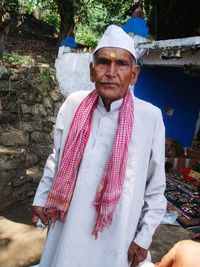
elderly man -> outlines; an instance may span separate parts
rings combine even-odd
[[[125,33],[119,26],[111,25],[107,29],[94,52],[93,61],[90,65],[90,77],[96,89],[91,92],[81,91],[72,94],[66,99],[58,114],[54,134],[54,153],[49,157],[33,203],[34,209],[33,223],[35,224],[39,218],[50,227],[39,267],[134,267],[146,259],[152,236],[165,211],[166,201],[163,194],[165,187],[164,160],[164,128],[161,113],[157,107],[136,98],[129,89],[136,83],[139,72],[139,67],[136,63],[136,55],[132,38]]]

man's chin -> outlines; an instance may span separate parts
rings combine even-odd
[[[110,90],[118,90],[119,89],[119,85],[115,84],[105,84],[101,86],[103,88],[101,89]]]
[[[104,85],[100,87],[98,91],[101,93],[102,91],[102,94],[110,94],[114,95],[118,92],[120,92],[120,90],[119,86],[115,85]]]
[[[118,94],[111,92],[107,91],[105,92],[101,92],[100,95],[102,99],[108,101],[108,102],[112,102],[117,100],[121,98],[122,97]]]

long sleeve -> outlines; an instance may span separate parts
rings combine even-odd
[[[57,116],[56,123],[54,127],[54,147],[53,152],[48,158],[46,162],[43,175],[41,179],[38,187],[36,193],[33,203],[33,206],[39,206],[44,207],[46,203],[47,195],[51,187],[57,169],[60,153],[60,149],[63,132],[63,119],[62,106]]]
[[[158,113],[155,125],[150,158],[147,176],[147,180],[145,192],[144,197],[144,204],[138,227],[138,231],[134,242],[142,247],[147,248],[150,246],[154,232],[157,227],[160,223],[165,212],[166,206],[166,200],[164,196],[165,184],[164,157],[165,159],[165,131],[163,122],[161,112]]]

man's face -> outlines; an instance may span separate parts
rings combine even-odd
[[[139,73],[139,66],[137,65],[133,68],[133,58],[131,54],[127,50],[119,48],[102,48],[96,52],[97,54],[93,64],[90,64],[90,78],[93,83],[94,81],[97,90],[105,103],[111,103],[114,101],[124,97],[127,91],[130,84],[133,85],[135,84]]]

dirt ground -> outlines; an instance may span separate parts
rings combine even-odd
[[[15,222],[27,224],[31,225],[32,211],[32,199],[28,198],[21,201],[15,203],[15,204],[8,208],[2,211],[0,215],[6,218]]]
[[[175,243],[181,240],[187,239],[191,239],[191,236],[193,232],[190,230],[184,229],[184,228],[180,226],[168,225],[160,225],[157,229],[154,235],[152,244],[151,245],[150,250],[152,258],[152,262],[157,262],[172,248]]]
[[[193,230],[187,230],[180,226],[168,225],[160,225],[157,229],[154,235],[152,244],[150,248],[151,256],[152,256],[152,260],[154,263],[160,260],[163,255],[171,248],[172,248],[175,243],[181,240],[187,239],[191,239],[191,235],[193,234]],[[31,205],[32,203],[32,199],[28,198],[28,199],[22,201],[18,203],[15,203],[15,205],[8,209],[4,211],[1,215],[10,220],[31,225],[32,209]]]

